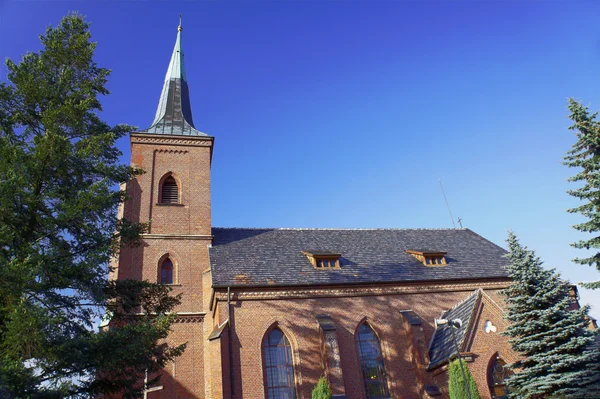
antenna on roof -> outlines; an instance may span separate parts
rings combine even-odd
[[[451,210],[445,193],[441,180],[442,179],[438,177],[438,179],[445,202],[447,206],[448,211],[454,228],[456,228],[456,224],[455,224]]]

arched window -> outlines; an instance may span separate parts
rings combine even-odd
[[[357,344],[360,362],[363,375],[363,379],[367,398],[389,398],[388,384],[384,364],[379,340],[372,328],[367,323],[363,323],[359,328],[356,337]]]
[[[169,176],[165,178],[162,184],[161,191],[160,203],[171,204],[175,204],[179,203],[179,191],[177,183],[173,176]]]
[[[173,269],[174,271],[173,263],[170,258],[166,257],[162,262],[160,268],[160,282],[163,284],[173,284]]]
[[[512,375],[512,372],[506,367],[506,363],[497,355],[495,355],[490,364],[488,379],[489,384],[491,393],[493,399],[504,399],[508,398],[509,391],[506,385],[505,380]]]
[[[292,349],[288,340],[279,328],[275,328],[264,338],[263,345],[264,373],[265,377],[266,395],[267,399],[296,399],[294,371],[292,357]]]

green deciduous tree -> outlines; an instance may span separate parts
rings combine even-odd
[[[105,87],[109,70],[97,66],[93,59],[95,47],[86,22],[79,15],[69,15],[55,28],[49,28],[41,37],[42,51],[26,54],[18,64],[7,60],[8,82],[0,85],[0,396],[24,398],[51,397],[88,397],[99,392],[120,392],[127,397],[136,396],[145,370],[154,371],[181,353],[184,347],[172,347],[158,342],[166,337],[173,319],[172,310],[179,302],[179,298],[169,296],[169,288],[143,281],[108,281],[109,261],[121,247],[135,244],[147,225],[117,220],[117,209],[127,198],[117,185],[129,180],[141,172],[120,163],[115,141],[132,130],[130,126],[110,126],[100,119],[100,97],[109,93]],[[105,333],[95,332],[93,326],[106,309],[112,314],[111,328]]]
[[[457,359],[449,363],[448,375],[449,373],[449,391],[450,399],[469,399],[465,386],[463,375],[458,359]],[[474,379],[467,366],[463,363],[471,399],[481,399]]]
[[[326,377],[325,378],[324,376],[319,379],[312,392],[312,399],[331,399],[331,389],[328,381]]]
[[[567,209],[571,213],[578,213],[587,218],[587,221],[573,226],[576,230],[594,234],[592,238],[585,240],[581,240],[572,244],[576,248],[590,250],[600,250],[600,122],[596,120],[597,113],[590,113],[588,108],[575,100],[569,99],[570,118],[574,124],[568,128],[576,132],[577,140],[565,158],[565,165],[580,169],[576,175],[571,177],[568,181],[584,183],[580,188],[569,190],[568,194],[586,202],[578,207]],[[574,262],[585,265],[594,266],[600,271],[600,252],[596,252],[590,256],[583,258],[575,258]],[[600,281],[584,284],[587,288],[600,288]]]
[[[555,270],[547,270],[542,267],[542,262],[533,251],[521,246],[514,234],[510,233],[507,241],[509,249],[508,258],[510,262],[508,269],[509,274],[513,280],[511,284],[503,293],[506,297],[507,320],[511,321],[505,332],[513,349],[523,356],[524,360],[509,366],[518,371],[506,381],[510,391],[509,398],[538,399],[553,397],[578,398],[600,397],[600,352],[594,342],[595,334],[589,327],[588,306],[577,308],[571,295],[572,291],[571,285],[566,281],[562,280]]]

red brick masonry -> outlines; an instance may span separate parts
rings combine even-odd
[[[328,315],[335,325],[340,371],[330,379],[334,393],[352,399],[366,398],[355,340],[356,329],[363,322],[368,321],[380,340],[391,395],[395,398],[428,398],[423,386],[436,384],[447,399],[447,378],[444,365],[428,372],[428,346],[434,331],[434,319],[479,288],[485,292],[468,335],[465,351],[472,354],[469,367],[475,378],[482,398],[491,399],[487,376],[490,359],[499,354],[508,362],[516,359],[505,339],[500,334],[505,327],[501,309],[502,299],[497,293],[508,284],[506,280],[455,281],[303,288],[232,288],[229,306],[226,289],[212,290],[208,249],[211,243],[210,169],[213,139],[205,136],[196,137],[132,134],[131,139],[132,163],[147,172],[126,186],[131,199],[122,210],[124,217],[134,221],[151,221],[151,232],[144,237],[142,246],[122,251],[111,278],[131,278],[157,281],[159,261],[168,255],[174,262],[174,293],[183,293],[183,301],[178,311],[180,315],[169,339],[174,344],[188,342],[187,351],[163,372],[162,389],[148,394],[148,398],[234,398],[255,399],[265,397],[261,345],[266,332],[275,325],[284,332],[292,345],[297,398],[307,399],[323,370],[323,338],[316,315]],[[179,184],[181,204],[165,205],[158,203],[161,179],[171,174]],[[412,310],[423,320],[420,326],[410,326],[401,315],[401,310]],[[230,325],[210,340],[208,336],[229,318]],[[496,332],[484,332],[486,320],[496,326]]]

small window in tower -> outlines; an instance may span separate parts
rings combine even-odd
[[[168,258],[165,258],[161,265],[160,272],[160,280],[162,284],[173,284],[173,265],[172,261]]]
[[[173,176],[168,176],[164,181],[162,185],[160,203],[171,204],[179,204],[179,191],[177,183]]]
[[[341,255],[336,253],[321,251],[302,251],[314,267],[318,269],[323,269],[340,268],[340,261],[339,259]]]
[[[445,254],[446,256],[446,252],[429,250],[406,250],[407,253],[411,255],[417,259],[426,266],[432,267],[441,266],[446,266],[447,264]]]

